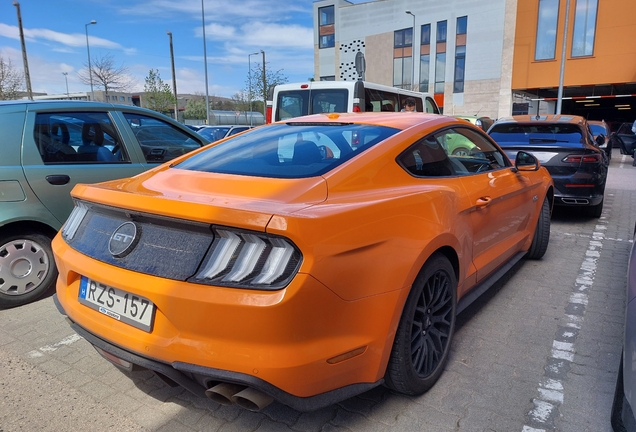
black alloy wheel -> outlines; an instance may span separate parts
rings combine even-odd
[[[455,325],[457,280],[453,267],[444,255],[436,253],[426,263],[415,280],[405,305],[395,338],[391,355],[385,376],[385,382],[388,387],[398,392],[410,395],[415,395],[423,393],[433,386],[443,371],[448,355]]]

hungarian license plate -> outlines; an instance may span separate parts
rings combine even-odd
[[[108,316],[112,318],[148,332],[152,329],[155,307],[152,301],[144,297],[132,294],[116,288],[108,286],[85,277],[81,277],[80,286],[78,299],[80,303]]]

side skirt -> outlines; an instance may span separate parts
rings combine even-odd
[[[458,314],[470,305],[486,291],[506,273],[519,261],[525,256],[527,252],[519,252],[492,273],[463,296],[459,301],[456,308],[456,314]]]

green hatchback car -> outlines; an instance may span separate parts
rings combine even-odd
[[[206,139],[177,122],[157,112],[131,106],[79,101],[0,101],[0,214],[0,307],[18,306],[39,298],[55,284],[57,273],[50,245],[51,240],[70,214],[73,204],[70,191],[78,183],[92,183],[132,176],[207,144]]]

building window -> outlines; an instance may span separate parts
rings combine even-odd
[[[441,21],[437,23],[437,37],[436,42],[439,43],[444,43],[446,42],[447,34],[447,22],[445,21]]]
[[[593,55],[595,36],[596,22],[598,6],[598,0],[577,0],[576,3],[573,32],[571,56],[576,57],[589,56]]]
[[[420,62],[420,66],[419,87],[419,91],[424,92],[428,92],[430,69],[430,51],[431,29],[431,24],[426,24],[421,26],[421,31]]]
[[[455,43],[456,47],[455,54],[455,63],[454,80],[453,93],[464,93],[464,87],[465,66],[466,48],[467,26],[467,16],[457,17],[456,35],[456,39]]]
[[[446,55],[447,25],[447,21],[437,21],[436,38],[436,49],[435,72],[435,78],[434,93],[439,94],[444,94],[445,75]]]
[[[435,84],[434,93],[444,93],[445,74],[446,54],[445,52],[436,54],[435,75]]]
[[[463,93],[464,91],[465,60],[466,46],[456,46],[455,64],[454,85],[453,93]]]
[[[332,4],[332,6],[324,7],[318,9],[319,29],[319,49],[328,48],[333,48],[335,45],[335,14],[334,16],[335,8]]]
[[[458,17],[457,20],[457,29],[456,34],[459,35],[465,35],[467,32],[467,16],[462,16],[464,17]]]
[[[320,81],[335,81],[335,75],[331,75],[333,76],[322,76],[320,77]]]
[[[412,44],[413,36],[413,28],[408,28],[406,29],[398,30],[394,32],[394,61],[393,84],[395,87],[412,89],[413,65],[413,48]]]
[[[535,52],[535,60],[550,60],[555,58],[556,46],[556,39],[559,5],[559,0],[539,0],[539,5]]]

